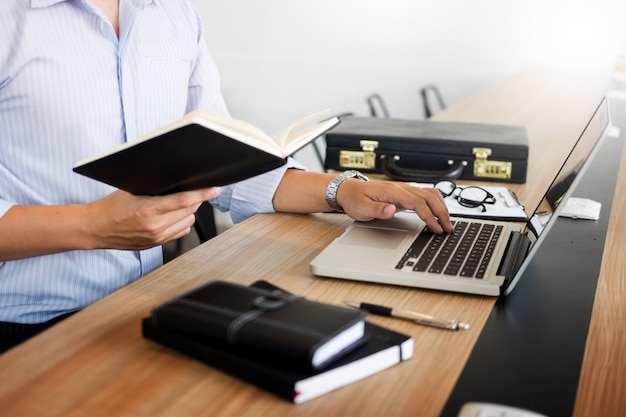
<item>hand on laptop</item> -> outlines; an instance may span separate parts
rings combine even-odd
[[[427,188],[413,187],[402,182],[380,181],[367,182],[356,180],[348,180],[343,183],[337,194],[337,199],[347,214],[356,220],[365,221],[376,219],[385,219],[393,217],[397,211],[408,210],[413,210],[428,226],[434,233],[453,232],[453,227],[451,223],[447,207],[439,191],[433,188]]]

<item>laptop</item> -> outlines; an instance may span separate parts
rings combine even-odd
[[[355,221],[344,232],[313,259],[310,266],[313,274],[319,276],[491,296],[508,295],[513,289],[565,205],[560,203],[567,200],[601,139],[606,136],[610,121],[607,99],[603,98],[546,191],[540,203],[524,225],[518,223],[480,219],[451,217],[455,227],[454,233],[438,235],[428,230],[424,222],[413,212],[399,212],[392,219],[363,222]]]

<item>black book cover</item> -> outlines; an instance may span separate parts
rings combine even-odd
[[[171,123],[144,136],[121,145],[104,154],[78,161],[73,170],[78,173],[137,195],[163,195],[177,192],[231,184],[264,173],[285,164],[289,156],[339,123],[338,118],[334,117],[318,122],[313,121],[326,111],[313,114],[299,120],[274,135],[269,135],[245,121],[200,110],[196,110]]]
[[[409,336],[366,322],[365,327],[365,342],[322,369],[308,370],[290,366],[278,357],[264,354],[258,351],[241,349],[222,342],[207,343],[207,339],[197,336],[185,335],[155,327],[151,318],[145,318],[142,322],[143,337],[214,367],[296,404],[305,402],[379,372],[412,357],[413,353],[413,339]]]
[[[177,192],[230,184],[258,175],[285,164],[287,158],[273,155],[197,124],[189,124],[151,139],[76,167],[73,171],[137,195],[164,195]]]
[[[270,355],[279,356],[293,365],[315,369],[324,366],[360,342],[364,334],[364,319],[367,313],[362,311],[313,301],[278,290],[264,289],[257,286],[249,287],[225,281],[213,281],[154,308],[151,315],[154,326],[161,329],[197,337],[210,343],[218,342],[244,350],[258,351]]]

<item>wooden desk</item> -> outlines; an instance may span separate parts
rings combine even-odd
[[[342,214],[296,215],[258,215],[175,260],[0,357],[0,414],[10,416],[260,416],[324,416],[439,416],[495,302],[494,298],[445,293],[312,277],[308,262],[351,222]],[[312,299],[340,304],[346,299],[362,299],[447,317],[456,317],[472,324],[469,331],[451,332],[372,315],[372,321],[412,335],[415,340],[415,357],[408,362],[297,407],[218,371],[142,339],[139,322],[153,306],[215,278],[248,284],[260,278]],[[517,124],[526,125],[531,149],[527,184],[512,187],[530,208],[535,205],[605,90],[609,78],[596,75],[529,72],[503,82],[445,111],[437,119]],[[608,234],[575,415],[626,415],[625,363],[626,338],[619,328],[626,314],[624,303],[624,243],[616,231],[625,230],[626,197],[617,193],[611,218],[612,232]],[[622,172],[616,189],[626,188],[626,178]],[[622,156],[622,168],[626,167],[626,155]]]

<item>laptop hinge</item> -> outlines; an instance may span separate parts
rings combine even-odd
[[[502,260],[498,269],[498,275],[502,275],[506,278],[501,288],[501,294],[507,288],[511,280],[520,267],[526,256],[530,247],[531,241],[525,234],[516,231],[511,233],[505,251],[505,255]]]

